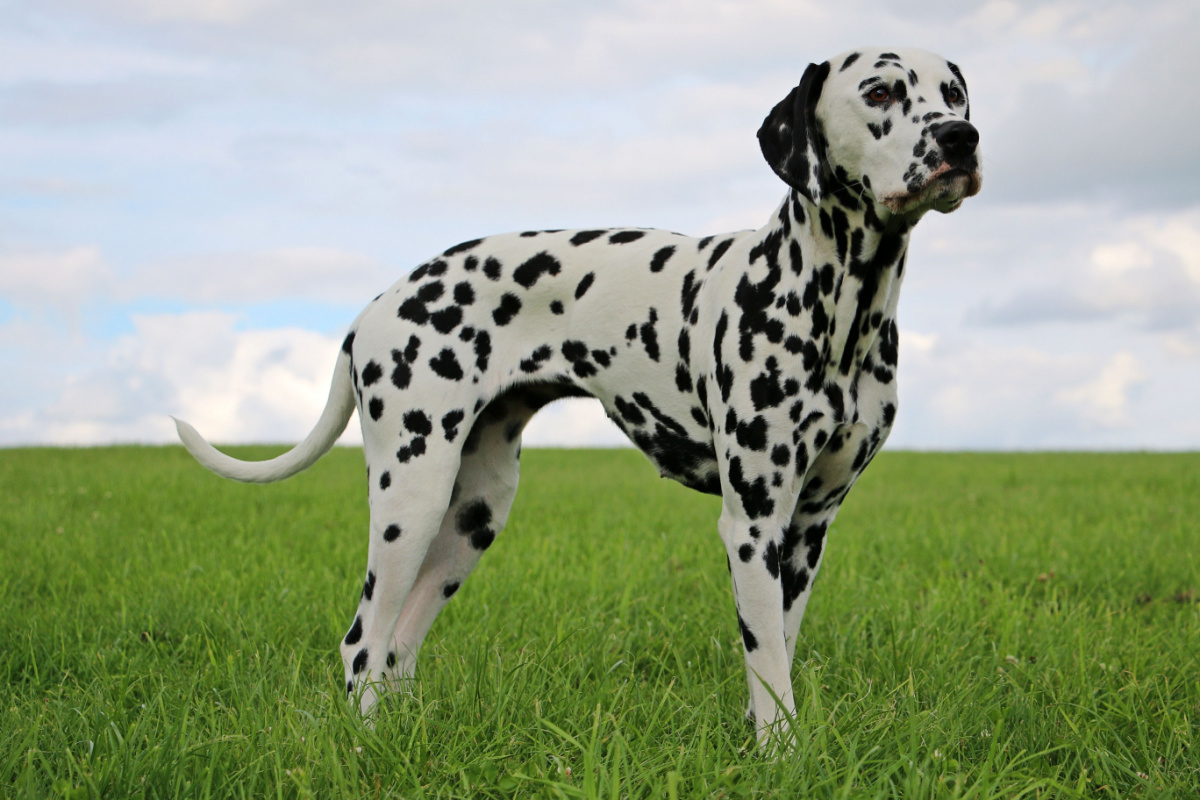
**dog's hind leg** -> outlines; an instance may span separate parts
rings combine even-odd
[[[341,643],[348,695],[360,688],[359,708],[365,714],[371,710],[385,685],[396,658],[389,648],[392,633],[452,498],[453,477],[458,472],[460,457],[459,447],[432,436],[422,439],[415,457],[411,444],[401,447],[400,453],[384,452],[379,437],[364,436],[369,478],[370,534],[368,553],[368,575],[353,624]]]
[[[395,654],[395,664],[389,675],[394,679],[412,678],[418,652],[436,617],[462,585],[505,524],[517,490],[519,473],[520,433],[534,411],[521,397],[510,396],[497,399],[481,414],[464,442],[461,462],[450,506],[444,516],[437,537],[430,546],[415,583],[401,613],[389,651]]]

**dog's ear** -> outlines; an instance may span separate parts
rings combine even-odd
[[[819,65],[809,64],[798,85],[768,114],[757,134],[762,152],[767,162],[778,176],[814,203],[820,204],[826,188],[828,166],[826,160],[824,140],[815,111],[823,85],[830,71],[829,61]]]

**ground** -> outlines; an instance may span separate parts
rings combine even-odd
[[[367,537],[361,452],[339,448],[305,475],[268,487],[236,485],[205,473],[179,448],[0,450],[0,791],[11,797],[883,797],[1193,797],[1200,793],[1200,549],[1200,454],[882,454],[865,474],[832,529],[827,558],[802,630],[795,674],[800,745],[790,757],[764,760],[743,715],[746,689],[736,619],[715,523],[720,502],[662,480],[636,451],[527,451],[512,521],[439,620],[422,655],[414,695],[391,702],[373,731],[362,727],[343,702],[338,651],[346,605],[360,593]],[[268,449],[233,449],[244,457],[264,457]]]

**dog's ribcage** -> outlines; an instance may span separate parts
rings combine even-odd
[[[797,224],[791,221],[771,233],[745,231],[700,239],[658,230],[629,229],[550,231],[500,235],[460,245],[415,270],[377,298],[357,320],[352,348],[354,377],[363,424],[382,428],[371,440],[393,443],[402,462],[421,457],[437,437],[448,443],[490,421],[509,422],[513,439],[536,408],[560,396],[591,395],[665,475],[706,493],[721,494],[715,447],[724,446],[739,464],[733,487],[745,503],[755,503],[755,481],[780,481],[780,472],[804,475],[795,460],[809,464],[808,477],[837,501],[883,440],[894,416],[895,294],[890,284],[865,292],[842,266],[821,261],[784,234]],[[824,475],[818,457],[827,447],[838,453],[849,443],[854,458],[850,475]],[[871,403],[860,413],[865,363]],[[504,411],[514,403],[524,404],[530,413],[516,416]],[[826,244],[837,254],[836,235]],[[777,220],[790,212],[786,201]]]

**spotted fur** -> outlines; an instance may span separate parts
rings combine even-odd
[[[896,415],[897,304],[911,229],[927,210],[951,211],[981,188],[977,132],[970,122],[966,84],[958,67],[926,51],[863,48],[808,67],[798,85],[767,115],[758,134],[761,153],[791,190],[761,229],[700,238],[638,228],[529,231],[465,241],[428,260],[375,299],[354,322],[339,356],[329,401],[314,431],[291,452],[269,462],[243,463],[217,452],[181,421],[180,436],[201,463],[226,477],[263,482],[281,479],[310,465],[329,448],[358,408],[369,476],[370,534],[367,579],[342,649],[347,690],[369,712],[381,691],[413,675],[417,651],[436,617],[504,527],[517,486],[521,431],[537,409],[561,397],[592,396],[665,476],[724,500],[718,528],[727,552],[749,677],[751,709],[761,739],[794,703],[789,674],[799,628],[834,516],[856,479],[885,441]]]

